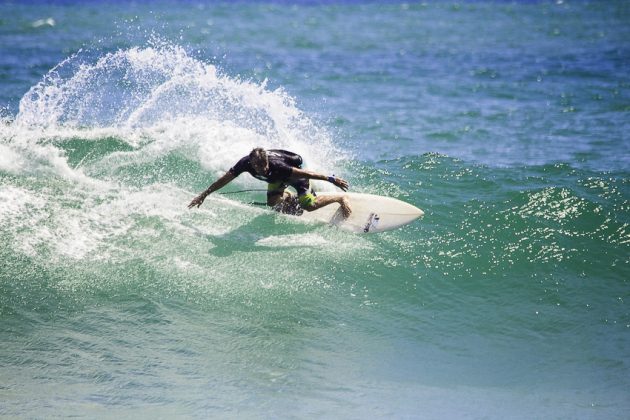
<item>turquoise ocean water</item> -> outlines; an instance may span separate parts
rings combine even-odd
[[[107,417],[174,418],[355,418],[626,419],[630,417],[630,10],[628,1],[419,2],[165,2],[0,2],[0,418]],[[307,224],[246,204],[265,199],[262,192],[210,196],[200,209],[187,210],[190,200],[254,146],[287,148],[303,154],[310,169],[345,177],[354,191],[393,196],[425,209],[425,218],[396,231],[375,235],[353,235],[327,226]],[[260,182],[244,174],[224,191],[265,188]]]

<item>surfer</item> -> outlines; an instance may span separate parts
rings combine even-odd
[[[312,211],[333,203],[339,203],[344,218],[349,217],[351,210],[347,197],[341,194],[317,196],[310,186],[310,179],[325,180],[347,192],[349,184],[344,179],[333,176],[328,176],[302,169],[303,160],[300,155],[285,150],[256,148],[242,158],[227,172],[191,201],[188,208],[199,207],[208,195],[222,188],[244,172],[248,172],[253,176],[268,183],[267,196],[267,205],[280,212],[297,214],[301,208],[307,211]],[[285,189],[290,185],[297,191],[297,199]]]

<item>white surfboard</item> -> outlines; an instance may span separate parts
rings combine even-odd
[[[344,219],[339,204],[334,203],[311,212],[304,212],[299,218],[306,220],[317,221],[332,224],[344,230],[356,233],[372,233],[392,230],[407,224],[424,215],[422,210],[410,204],[394,198],[370,194],[354,193],[342,193],[348,197],[352,211],[352,213],[348,219]],[[336,195],[341,193],[317,192],[317,196]]]

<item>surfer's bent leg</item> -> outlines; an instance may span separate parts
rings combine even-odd
[[[348,200],[346,196],[341,194],[338,195],[317,196],[315,202],[311,205],[307,207],[302,207],[308,211],[312,211],[328,205],[333,203],[337,203],[340,205],[344,218],[348,218],[352,211]]]
[[[309,180],[304,180],[298,184],[292,186],[298,191],[298,197],[300,205],[305,211],[312,211],[333,203],[338,203],[341,207],[344,218],[348,218],[352,212],[347,197],[341,194],[337,195],[317,196],[311,189]]]

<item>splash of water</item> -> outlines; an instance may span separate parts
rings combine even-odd
[[[312,169],[331,172],[343,153],[333,145],[329,135],[297,108],[292,97],[282,89],[269,90],[266,85],[225,75],[215,66],[190,56],[183,47],[156,41],[151,45],[114,51],[90,59],[91,53],[80,51],[57,65],[24,95],[19,105],[19,113],[0,126],[0,175],[13,176],[0,195],[1,228],[11,237],[14,249],[32,257],[60,256],[64,258],[100,260],[118,257],[122,259],[138,257],[138,247],[145,247],[142,258],[187,258],[171,248],[170,255],[149,240],[156,232],[146,226],[158,223],[160,230],[189,239],[190,234],[180,224],[196,217],[212,219],[214,233],[223,234],[244,224],[252,215],[251,209],[239,209],[245,214],[219,218],[214,210],[203,209],[192,216],[184,207],[198,187],[229,168],[253,147],[284,148],[301,153]],[[253,185],[256,181],[241,176],[236,182]],[[231,204],[217,204],[228,212]]]
[[[22,130],[34,130],[37,138],[68,138],[101,139],[108,136],[118,137],[135,149],[142,148],[142,154],[159,155],[175,150],[184,151],[191,160],[199,160],[204,167],[215,171],[224,170],[254,146],[290,149],[302,154],[315,168],[330,169],[330,162],[335,162],[340,151],[334,147],[328,134],[316,125],[295,106],[295,101],[283,89],[267,90],[265,82],[259,84],[224,75],[213,65],[192,57],[180,46],[156,42],[148,47],[135,47],[105,54],[90,63],[81,51],[65,60],[54,68],[21,99],[14,125]]]

